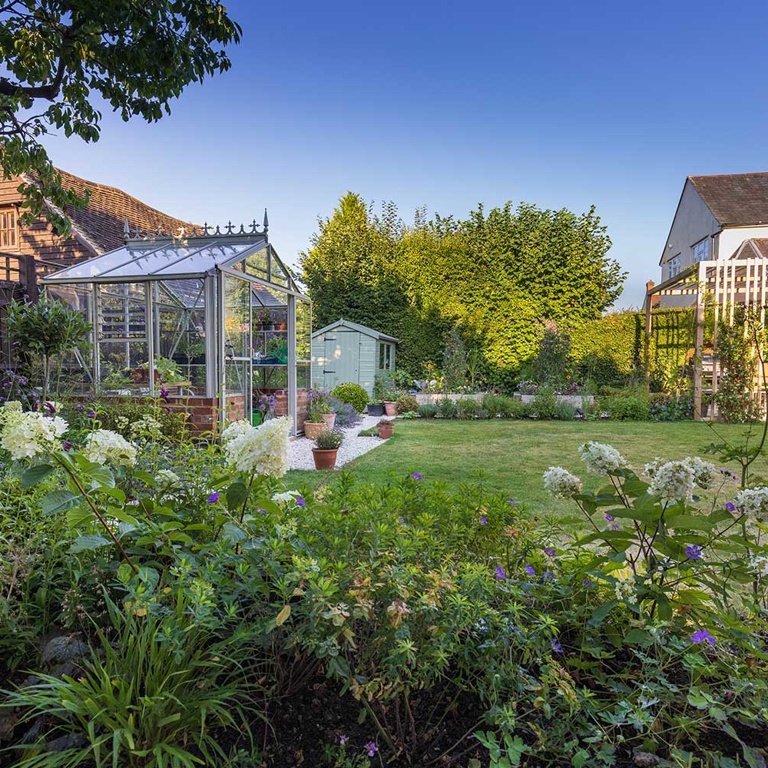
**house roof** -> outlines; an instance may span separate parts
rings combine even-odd
[[[716,175],[704,176],[688,176],[689,180],[719,223],[723,226],[729,225],[738,226],[761,224],[768,224],[768,173],[757,173]]]
[[[342,318],[312,333],[313,338],[327,332],[338,328],[342,326],[379,340],[387,341],[395,343],[400,341],[396,338],[388,335],[363,325],[346,320]]]

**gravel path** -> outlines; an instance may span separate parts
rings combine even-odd
[[[387,442],[375,436],[357,437],[360,431],[373,427],[381,420],[389,417],[370,416],[366,415],[360,423],[350,428],[340,430],[345,434],[345,438],[337,454],[336,469]],[[291,469],[314,470],[314,460],[311,450],[315,442],[301,436],[291,441],[289,465]]]

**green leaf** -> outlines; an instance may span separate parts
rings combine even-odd
[[[624,636],[624,643],[628,645],[639,645],[643,647],[648,647],[653,644],[653,639],[650,633],[646,630],[638,628],[634,628]]]
[[[76,553],[93,550],[113,543],[108,539],[100,535],[88,534],[79,536],[75,539],[69,549],[70,553]]]
[[[248,493],[247,487],[243,482],[238,480],[232,483],[226,490],[226,497],[228,509],[232,512],[238,510],[243,507],[247,499]]]
[[[597,608],[595,610],[588,621],[588,625],[592,627],[596,627],[600,626],[613,609],[618,603],[618,601],[614,599],[602,604]]]
[[[235,544],[240,542],[247,538],[247,533],[242,528],[231,522],[226,522],[223,527],[221,536],[224,540]]]
[[[48,464],[38,464],[27,469],[22,475],[20,483],[22,488],[28,488],[32,487],[40,482],[45,478],[55,471],[55,467]]]
[[[43,500],[41,507],[42,513],[47,516],[58,514],[67,510],[76,505],[81,501],[80,497],[66,490],[61,489],[50,492]]]
[[[280,626],[285,623],[291,614],[291,606],[287,603],[281,610],[278,614],[275,620],[276,626]]]
[[[94,516],[90,508],[86,504],[69,509],[66,514],[66,518],[67,524],[70,529],[74,529],[83,524],[94,520]]]

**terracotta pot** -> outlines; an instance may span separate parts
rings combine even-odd
[[[385,422],[377,425],[378,429],[378,434],[379,438],[383,439],[387,439],[391,437],[393,433],[394,429],[394,425],[390,422]]]
[[[328,413],[322,415],[323,420],[328,431],[333,430],[336,420],[336,413]]]
[[[338,450],[339,449],[325,449],[313,448],[312,451],[316,470],[333,470],[335,466]]]
[[[316,439],[319,435],[327,430],[325,422],[314,422],[304,421],[304,433],[307,438],[311,440]]]
[[[396,416],[396,403],[393,401],[384,401],[384,408],[386,416]]]

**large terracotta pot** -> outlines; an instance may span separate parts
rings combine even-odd
[[[336,413],[328,413],[322,415],[325,425],[328,431],[332,431],[335,425],[336,419]]]
[[[325,449],[313,448],[312,451],[316,470],[333,470],[335,466],[338,450],[339,449]]]
[[[391,437],[393,433],[394,429],[394,424],[390,422],[380,422],[377,426],[378,430],[378,434],[379,438],[383,439],[387,439]]]
[[[384,406],[385,414],[388,416],[396,416],[396,403],[393,401],[385,401]]]
[[[326,423],[324,422],[314,422],[304,421],[304,433],[307,438],[314,441],[319,435],[327,430]]]

